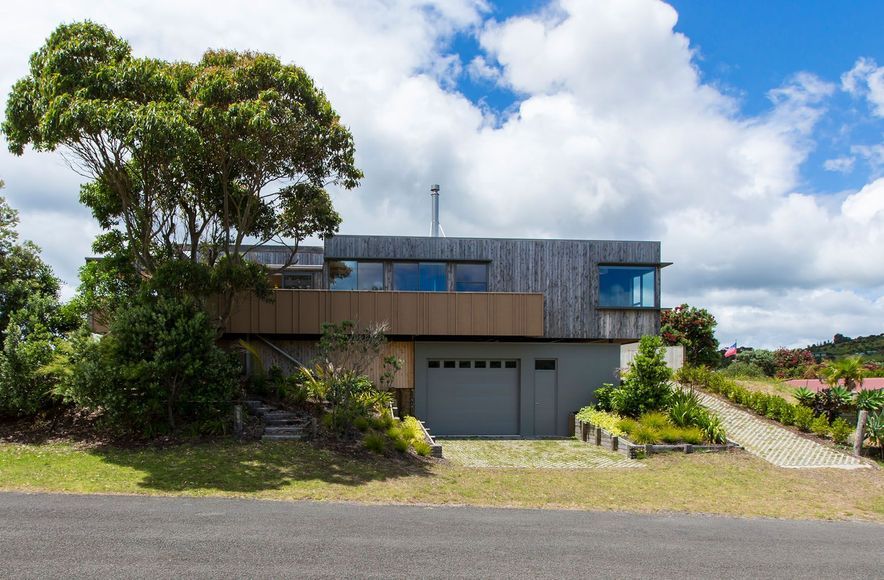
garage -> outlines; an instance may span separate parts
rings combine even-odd
[[[452,436],[465,435],[506,436],[519,435],[519,367],[517,359],[431,359],[426,361],[427,379],[427,406],[426,419],[434,435]]]

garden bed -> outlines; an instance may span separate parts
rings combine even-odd
[[[659,453],[674,452],[688,453],[699,452],[720,452],[740,449],[739,445],[729,440],[727,444],[691,444],[687,443],[673,444],[636,444],[623,436],[613,435],[608,431],[590,422],[585,422],[575,417],[575,437],[587,443],[597,445],[614,452],[620,453],[630,458],[635,458]]]

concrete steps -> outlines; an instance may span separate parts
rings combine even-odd
[[[314,430],[313,417],[309,415],[296,413],[280,409],[259,399],[251,399],[244,402],[251,412],[261,418],[264,424],[264,430],[261,439],[265,441],[295,441],[309,439]]]

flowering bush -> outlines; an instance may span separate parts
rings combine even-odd
[[[815,366],[816,362],[811,352],[806,349],[798,349],[778,348],[774,353],[774,361],[775,375],[780,378],[799,377],[803,375],[806,368]]]

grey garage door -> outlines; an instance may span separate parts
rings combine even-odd
[[[519,434],[519,373],[517,361],[513,360],[429,360],[427,371],[427,423],[434,435],[495,435],[502,436]]]

